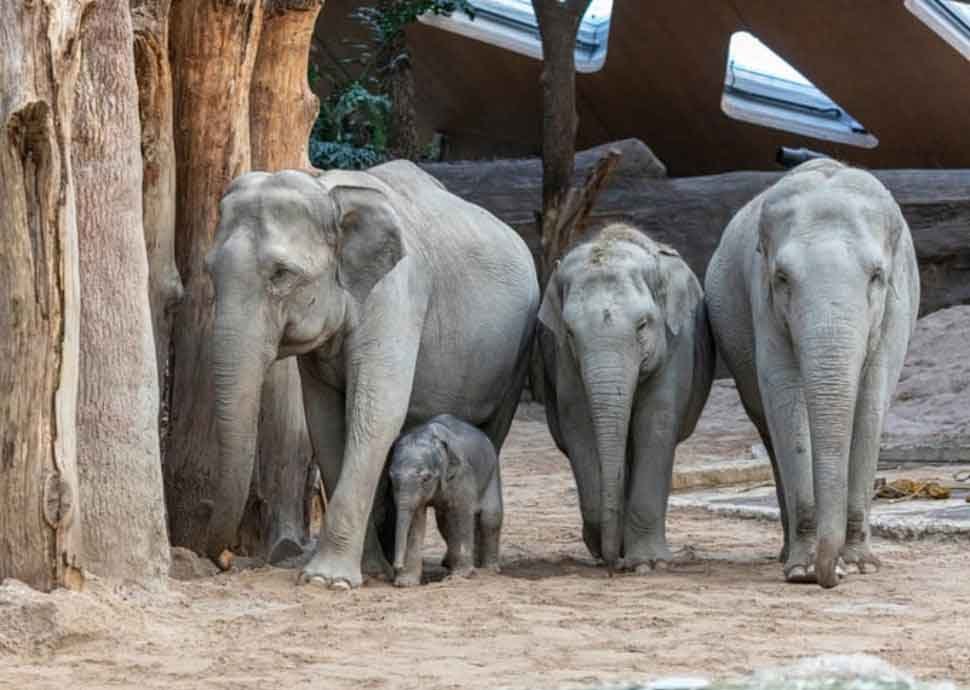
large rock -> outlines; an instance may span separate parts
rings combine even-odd
[[[599,195],[592,217],[594,224],[616,221],[630,222],[677,249],[698,275],[702,277],[723,231],[733,214],[752,198],[779,179],[783,172],[740,172],[701,177],[666,178],[664,166],[642,142],[632,139],[578,153],[576,180],[581,181],[609,145],[619,149],[624,157]],[[892,191],[910,225],[920,264],[923,292],[921,315],[957,304],[970,304],[970,170],[888,170],[872,172]],[[534,213],[541,208],[541,163],[538,158],[524,159],[425,164],[424,168],[455,193],[486,208],[516,229],[537,254],[539,245]]]

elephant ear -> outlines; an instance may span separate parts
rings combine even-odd
[[[663,310],[667,327],[673,336],[677,337],[687,325],[694,323],[694,314],[696,306],[703,296],[700,284],[690,269],[677,252],[670,247],[661,247],[657,253],[658,275],[659,279],[658,302]]]
[[[330,194],[336,209],[338,235],[337,240],[337,281],[362,304],[376,284],[403,258],[402,221],[383,191],[361,186],[339,186],[333,188]]]
[[[450,481],[453,480],[460,468],[460,460],[454,452],[451,442],[451,435],[448,429],[437,423],[433,428],[432,433],[434,442],[441,450],[444,458],[440,468],[440,479],[442,488],[445,489]]]
[[[558,277],[558,261],[557,266],[549,277],[545,291],[538,314],[538,320],[555,335],[557,342],[561,340],[564,334],[564,329],[562,317],[562,302],[561,287]]]

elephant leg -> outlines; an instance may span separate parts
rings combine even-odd
[[[891,393],[902,367],[902,356],[898,357],[899,363],[888,364],[880,351],[864,373],[858,395],[849,460],[846,543],[841,552],[842,561],[862,573],[878,570],[881,564],[871,550],[869,520],[874,480],[877,468],[881,437],[886,410],[891,399]]]
[[[499,563],[500,536],[503,519],[503,502],[501,494],[501,485],[496,474],[489,484],[481,503],[481,508],[476,520],[476,566],[499,572]]]
[[[812,471],[812,450],[806,405],[800,377],[790,351],[784,343],[771,343],[758,353],[758,382],[775,460],[773,465],[782,490],[778,508],[786,513],[785,523],[786,529],[784,574],[787,580],[793,582],[815,582],[814,565],[816,542],[816,520]]]
[[[443,509],[435,509],[435,519],[439,533],[446,545],[449,543],[449,529],[447,511]],[[446,552],[442,559],[441,564],[444,567],[450,569],[451,565],[449,561],[450,552],[447,549]]]
[[[509,431],[521,398],[529,367],[529,356],[530,348],[526,347],[520,355],[511,379],[510,384],[498,406],[492,416],[481,428],[491,441],[498,456]],[[532,339],[532,334],[530,329],[529,343]]]
[[[423,565],[423,547],[425,535],[427,515],[427,508],[416,510],[409,531],[404,569],[395,576],[394,585],[400,587],[416,586],[421,584]]]
[[[676,416],[667,402],[659,395],[646,392],[637,396],[632,416],[632,464],[623,540],[624,556],[622,567],[642,573],[652,571],[660,562],[668,562],[673,558],[667,542],[665,528],[668,498],[670,492],[678,426]]]
[[[447,551],[446,560],[452,576],[459,577],[466,577],[474,571],[475,524],[476,520],[474,507],[463,506],[459,509],[450,511],[447,518],[448,524]]]
[[[344,345],[348,363],[346,419],[347,425],[346,440],[340,476],[328,506],[318,552],[302,572],[304,581],[344,589],[362,585],[361,565],[366,534],[372,529],[371,513],[378,484],[385,467],[389,450],[404,424],[410,400],[423,323],[427,308],[427,298],[419,299],[413,294],[421,280],[419,276],[412,279],[413,264],[405,258],[370,292],[359,323]],[[370,542],[379,551],[376,532]]]
[[[328,504],[331,499],[339,478],[343,459],[345,440],[345,394],[320,381],[315,373],[312,362],[304,357],[299,357],[299,365],[307,426]],[[389,578],[393,571],[380,547],[373,518],[368,525],[361,571],[368,576]]]

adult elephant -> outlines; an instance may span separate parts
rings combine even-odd
[[[816,581],[825,588],[837,585],[841,561],[863,572],[879,565],[870,548],[868,515],[884,417],[900,374],[920,302],[917,264],[909,229],[894,198],[874,176],[831,160],[816,160],[800,165],[740,210],[729,224],[710,263],[706,278],[706,297],[717,346],[735,379],[744,407],[761,434],[773,463],[785,532],[784,573],[789,581]]]
[[[655,242],[633,227],[615,223],[593,234],[571,249],[563,258],[549,280],[539,315],[539,338],[546,376],[546,413],[553,439],[569,460],[577,483],[585,543],[591,553],[614,568],[646,572],[671,558],[664,528],[676,445],[692,433],[711,389],[715,359],[700,282],[676,251]]]
[[[441,184],[408,161],[396,161],[361,172],[331,171],[316,177],[304,172],[248,173],[236,179],[221,200],[219,228],[207,264],[215,286],[215,322],[212,345],[219,458],[213,500],[216,509],[209,529],[208,552],[214,556],[230,545],[242,515],[254,459],[259,398],[265,372],[274,359],[298,356],[309,431],[327,494],[328,507],[317,553],[303,571],[303,578],[340,589],[362,584],[362,559],[367,572],[386,572],[387,566],[369,518],[389,449],[404,425],[417,424],[445,412],[480,427],[499,450],[508,431],[523,385],[538,303],[538,286],[532,257],[521,237],[491,214],[447,192]]]

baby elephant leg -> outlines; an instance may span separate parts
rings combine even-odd
[[[443,535],[446,541],[447,551],[445,561],[453,576],[464,577],[471,575],[474,569],[475,515],[474,506],[462,507],[449,512],[446,519],[448,535]]]
[[[501,491],[501,483],[497,475],[491,481],[482,501],[476,522],[476,566],[496,572],[500,571],[499,560],[500,536],[503,518],[503,505]]]

